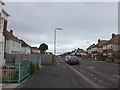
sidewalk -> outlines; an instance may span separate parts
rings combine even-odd
[[[33,76],[32,74],[31,76],[30,76],[25,79],[20,83],[2,83],[2,89],[8,88],[12,88],[12,89],[16,88],[20,85],[22,84],[27,80]],[[40,66],[40,70],[42,67],[44,66]],[[36,70],[36,72],[37,72],[37,71]]]
[[[2,88],[14,88],[18,87],[21,83],[17,83],[13,84],[2,84]]]

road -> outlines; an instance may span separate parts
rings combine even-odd
[[[60,61],[61,62],[56,62],[58,63],[54,65],[50,65],[42,67],[42,68],[29,79],[27,79],[29,80],[24,82],[26,83],[24,83],[17,88],[92,88],[92,86],[82,78],[80,77],[69,68],[65,63]]]
[[[117,88],[118,86],[118,81],[120,78],[120,72],[117,71],[119,71],[118,64],[104,62],[102,61],[95,61],[85,60],[81,60],[80,63],[81,64],[76,66],[75,64],[73,67],[87,77],[99,86],[103,88]]]
[[[64,64],[63,58],[59,58],[56,62],[56,64],[52,65],[43,66],[42,68],[29,79],[24,83],[17,88],[95,88],[95,86],[97,86],[101,88],[118,88],[118,78],[119,80],[118,71],[118,65],[109,63],[101,62],[92,61],[88,60],[80,60],[80,65],[73,65],[69,67],[65,62]]]

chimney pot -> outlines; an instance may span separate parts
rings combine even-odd
[[[13,30],[10,30],[10,33],[13,34]]]
[[[116,35],[113,33],[112,36],[112,38]]]
[[[100,39],[98,39],[98,44],[100,41]]]

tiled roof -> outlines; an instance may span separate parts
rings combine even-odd
[[[120,45],[120,34],[115,35],[112,39],[111,38],[107,44]]]
[[[7,39],[11,39],[17,41],[18,42],[22,42],[20,40],[8,31],[6,30],[4,30],[3,34]]]
[[[101,41],[97,43],[99,44],[97,44],[93,47],[97,47],[100,48],[104,46],[104,45],[108,43],[108,40],[99,40]]]
[[[92,48],[96,45],[94,44],[92,45],[87,48],[87,50]]]

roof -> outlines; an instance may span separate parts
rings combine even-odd
[[[22,47],[30,47],[30,45],[29,45],[25,42],[26,41],[20,40],[22,43]]]
[[[34,49],[39,50],[39,48],[35,47],[31,47],[31,49]]]
[[[0,2],[3,6],[4,5],[6,4],[4,2],[0,0]]]
[[[92,45],[87,48],[87,50],[92,48],[96,45],[94,44]]]
[[[116,34],[113,38],[111,38],[107,44],[120,45],[120,34]]]
[[[104,45],[108,43],[108,40],[99,40],[101,41],[97,43],[99,44],[97,44],[93,47],[97,47],[100,48],[104,46]]]
[[[82,49],[77,49],[77,53],[83,53],[86,52]]]
[[[2,8],[2,12],[8,16],[11,16],[3,9]]]
[[[4,30],[3,34],[7,39],[11,39],[16,41],[22,43],[20,40],[8,31],[6,30]]]

